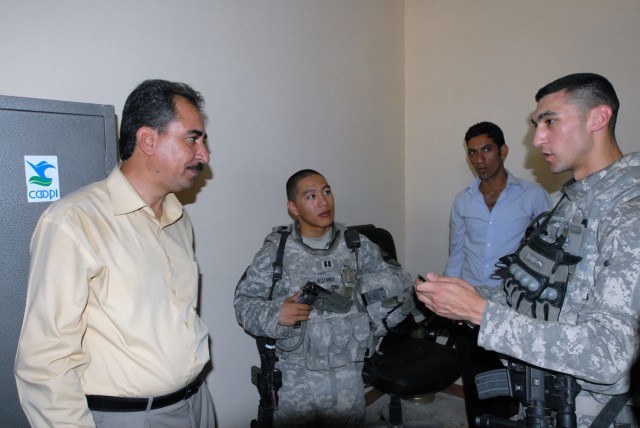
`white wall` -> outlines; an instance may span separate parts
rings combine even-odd
[[[127,94],[146,77],[185,81],[201,91],[207,100],[208,128],[212,152],[211,175],[195,195],[183,195],[196,228],[197,250],[203,273],[202,314],[211,331],[214,366],[209,382],[222,428],[246,427],[257,410],[257,394],[249,379],[249,367],[259,361],[254,342],[236,325],[231,301],[235,284],[271,226],[288,222],[283,186],[288,175],[306,166],[323,171],[336,191],[338,219],[348,223],[373,223],[388,228],[394,235],[406,267],[415,273],[442,269],[447,257],[448,210],[453,197],[473,176],[464,158],[463,135],[468,126],[480,120],[492,120],[503,126],[511,151],[506,165],[516,174],[541,181],[552,191],[560,185],[530,148],[529,115],[534,108],[533,94],[541,86],[562,75],[583,70],[601,72],[612,80],[622,101],[618,136],[625,151],[640,149],[633,127],[640,117],[640,90],[636,82],[639,68],[640,4],[634,0],[580,0],[521,2],[490,0],[479,1],[309,0],[165,0],[111,1],[69,0],[53,2],[0,0],[0,94],[110,104],[120,113]]]
[[[539,182],[552,192],[557,191],[569,175],[553,176],[531,143],[532,131],[529,120],[536,105],[533,97],[539,88],[561,76],[576,72],[597,72],[609,78],[617,91],[621,104],[617,130],[618,140],[624,152],[640,150],[637,127],[640,116],[640,86],[637,78],[640,67],[640,25],[640,2],[629,0],[606,2],[595,0],[542,0],[534,1],[488,0],[406,0],[405,5],[406,149],[406,255],[404,264],[410,271],[443,271],[448,255],[448,218],[453,197],[474,178],[473,173],[465,158],[464,135],[469,126],[484,120],[492,121],[501,126],[510,149],[505,166],[516,175]]]
[[[196,195],[185,195],[196,232],[197,253],[202,269],[202,315],[211,332],[214,370],[208,379],[222,428],[247,427],[257,411],[258,395],[250,380],[250,366],[259,362],[256,344],[236,323],[232,303],[234,287],[272,226],[288,223],[284,187],[286,179],[297,170],[311,167],[324,173],[335,190],[338,220],[349,224],[374,223],[389,228],[401,244],[404,227],[404,3],[384,0],[253,0],[136,0],[93,1],[69,0],[52,2],[0,0],[0,94],[114,105],[118,116],[129,92],[145,78],[163,78],[187,82],[203,93],[207,102],[208,126],[212,156],[210,177]]]

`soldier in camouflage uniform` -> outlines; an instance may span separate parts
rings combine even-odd
[[[334,198],[326,179],[315,170],[302,170],[293,175],[287,182],[288,210],[297,220],[286,230],[290,232],[284,251],[282,279],[275,284],[271,300],[273,267],[282,234],[275,230],[265,238],[264,244],[237,285],[234,302],[238,322],[250,334],[277,339],[277,366],[282,372],[282,387],[279,392],[279,407],[274,413],[275,427],[359,427],[364,423],[365,408],[362,372],[365,353],[375,347],[375,339],[387,332],[381,320],[388,311],[388,299],[406,292],[413,294],[413,278],[397,264],[385,261],[378,246],[361,235],[359,248],[350,248],[345,241],[345,226],[334,222]],[[301,289],[309,280],[349,302],[349,308],[336,312],[294,302],[301,294]],[[402,311],[395,311],[384,321],[392,327],[404,318]],[[370,298],[364,300],[360,297],[364,294]]]
[[[640,316],[640,153],[623,156],[616,141],[614,132],[619,103],[613,87],[604,77],[587,73],[564,76],[542,88],[536,96],[538,106],[532,118],[535,127],[534,144],[540,150],[554,173],[572,170],[573,178],[563,186],[561,199],[542,231],[541,238],[559,247],[572,262],[547,275],[550,286],[534,300],[525,285],[532,279],[507,279],[503,290],[483,289],[479,292],[462,280],[427,274],[427,282],[417,285],[418,297],[427,307],[448,318],[469,321],[480,326],[478,345],[546,370],[574,376],[582,388],[575,402],[578,427],[588,427],[594,418],[612,397],[629,392],[630,373],[639,349],[638,321]],[[547,268],[539,255],[526,246],[518,255],[519,266]],[[625,406],[611,426],[636,426],[629,407]],[[566,291],[551,286],[564,282]]]

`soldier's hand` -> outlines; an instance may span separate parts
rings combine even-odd
[[[478,294],[476,289],[468,283],[458,278],[449,278],[437,275],[433,273],[428,273],[426,282],[417,282],[416,287],[416,294],[419,300],[424,303],[427,308],[439,315],[454,320],[467,320],[477,325],[481,323],[486,301]]]
[[[292,326],[301,321],[305,321],[307,320],[312,309],[312,306],[307,304],[295,303],[295,300],[303,293],[300,291],[295,294],[284,301],[279,316],[279,324],[285,326]]]

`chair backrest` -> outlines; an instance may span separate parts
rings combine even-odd
[[[451,344],[441,344],[436,342],[440,327],[435,324],[441,319],[430,312],[429,320],[434,323],[427,329],[424,337],[418,338],[412,337],[409,333],[413,330],[424,326],[415,323],[411,317],[407,317],[401,325],[407,325],[397,330],[407,329],[401,333],[394,332],[387,334],[380,344],[379,351],[373,357],[365,359],[363,374],[363,378],[366,384],[373,386],[387,393],[403,397],[439,391],[453,383],[460,375],[460,364],[459,359]],[[392,234],[385,229],[377,227],[371,223],[348,227],[356,230],[380,247],[384,260],[394,259],[397,263],[397,254]],[[431,331],[434,327],[438,329]]]
[[[362,225],[350,226],[349,229],[353,229],[357,231],[379,246],[382,250],[383,258],[386,260],[392,259],[398,261],[394,240],[392,234],[385,229],[377,227],[372,224],[366,224]]]

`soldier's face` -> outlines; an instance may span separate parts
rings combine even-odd
[[[575,179],[579,180],[600,168],[592,165],[598,165],[598,151],[592,150],[593,146],[589,131],[588,114],[582,114],[575,103],[571,103],[565,91],[548,94],[540,100],[537,108],[532,117],[532,122],[535,128],[533,143],[540,150],[550,167],[552,172],[557,173],[572,170]]]
[[[319,237],[328,232],[334,221],[334,197],[330,187],[325,178],[321,175],[311,175],[300,180],[297,185],[297,190],[295,201],[288,201],[288,210],[298,219],[302,235],[309,237]]]

